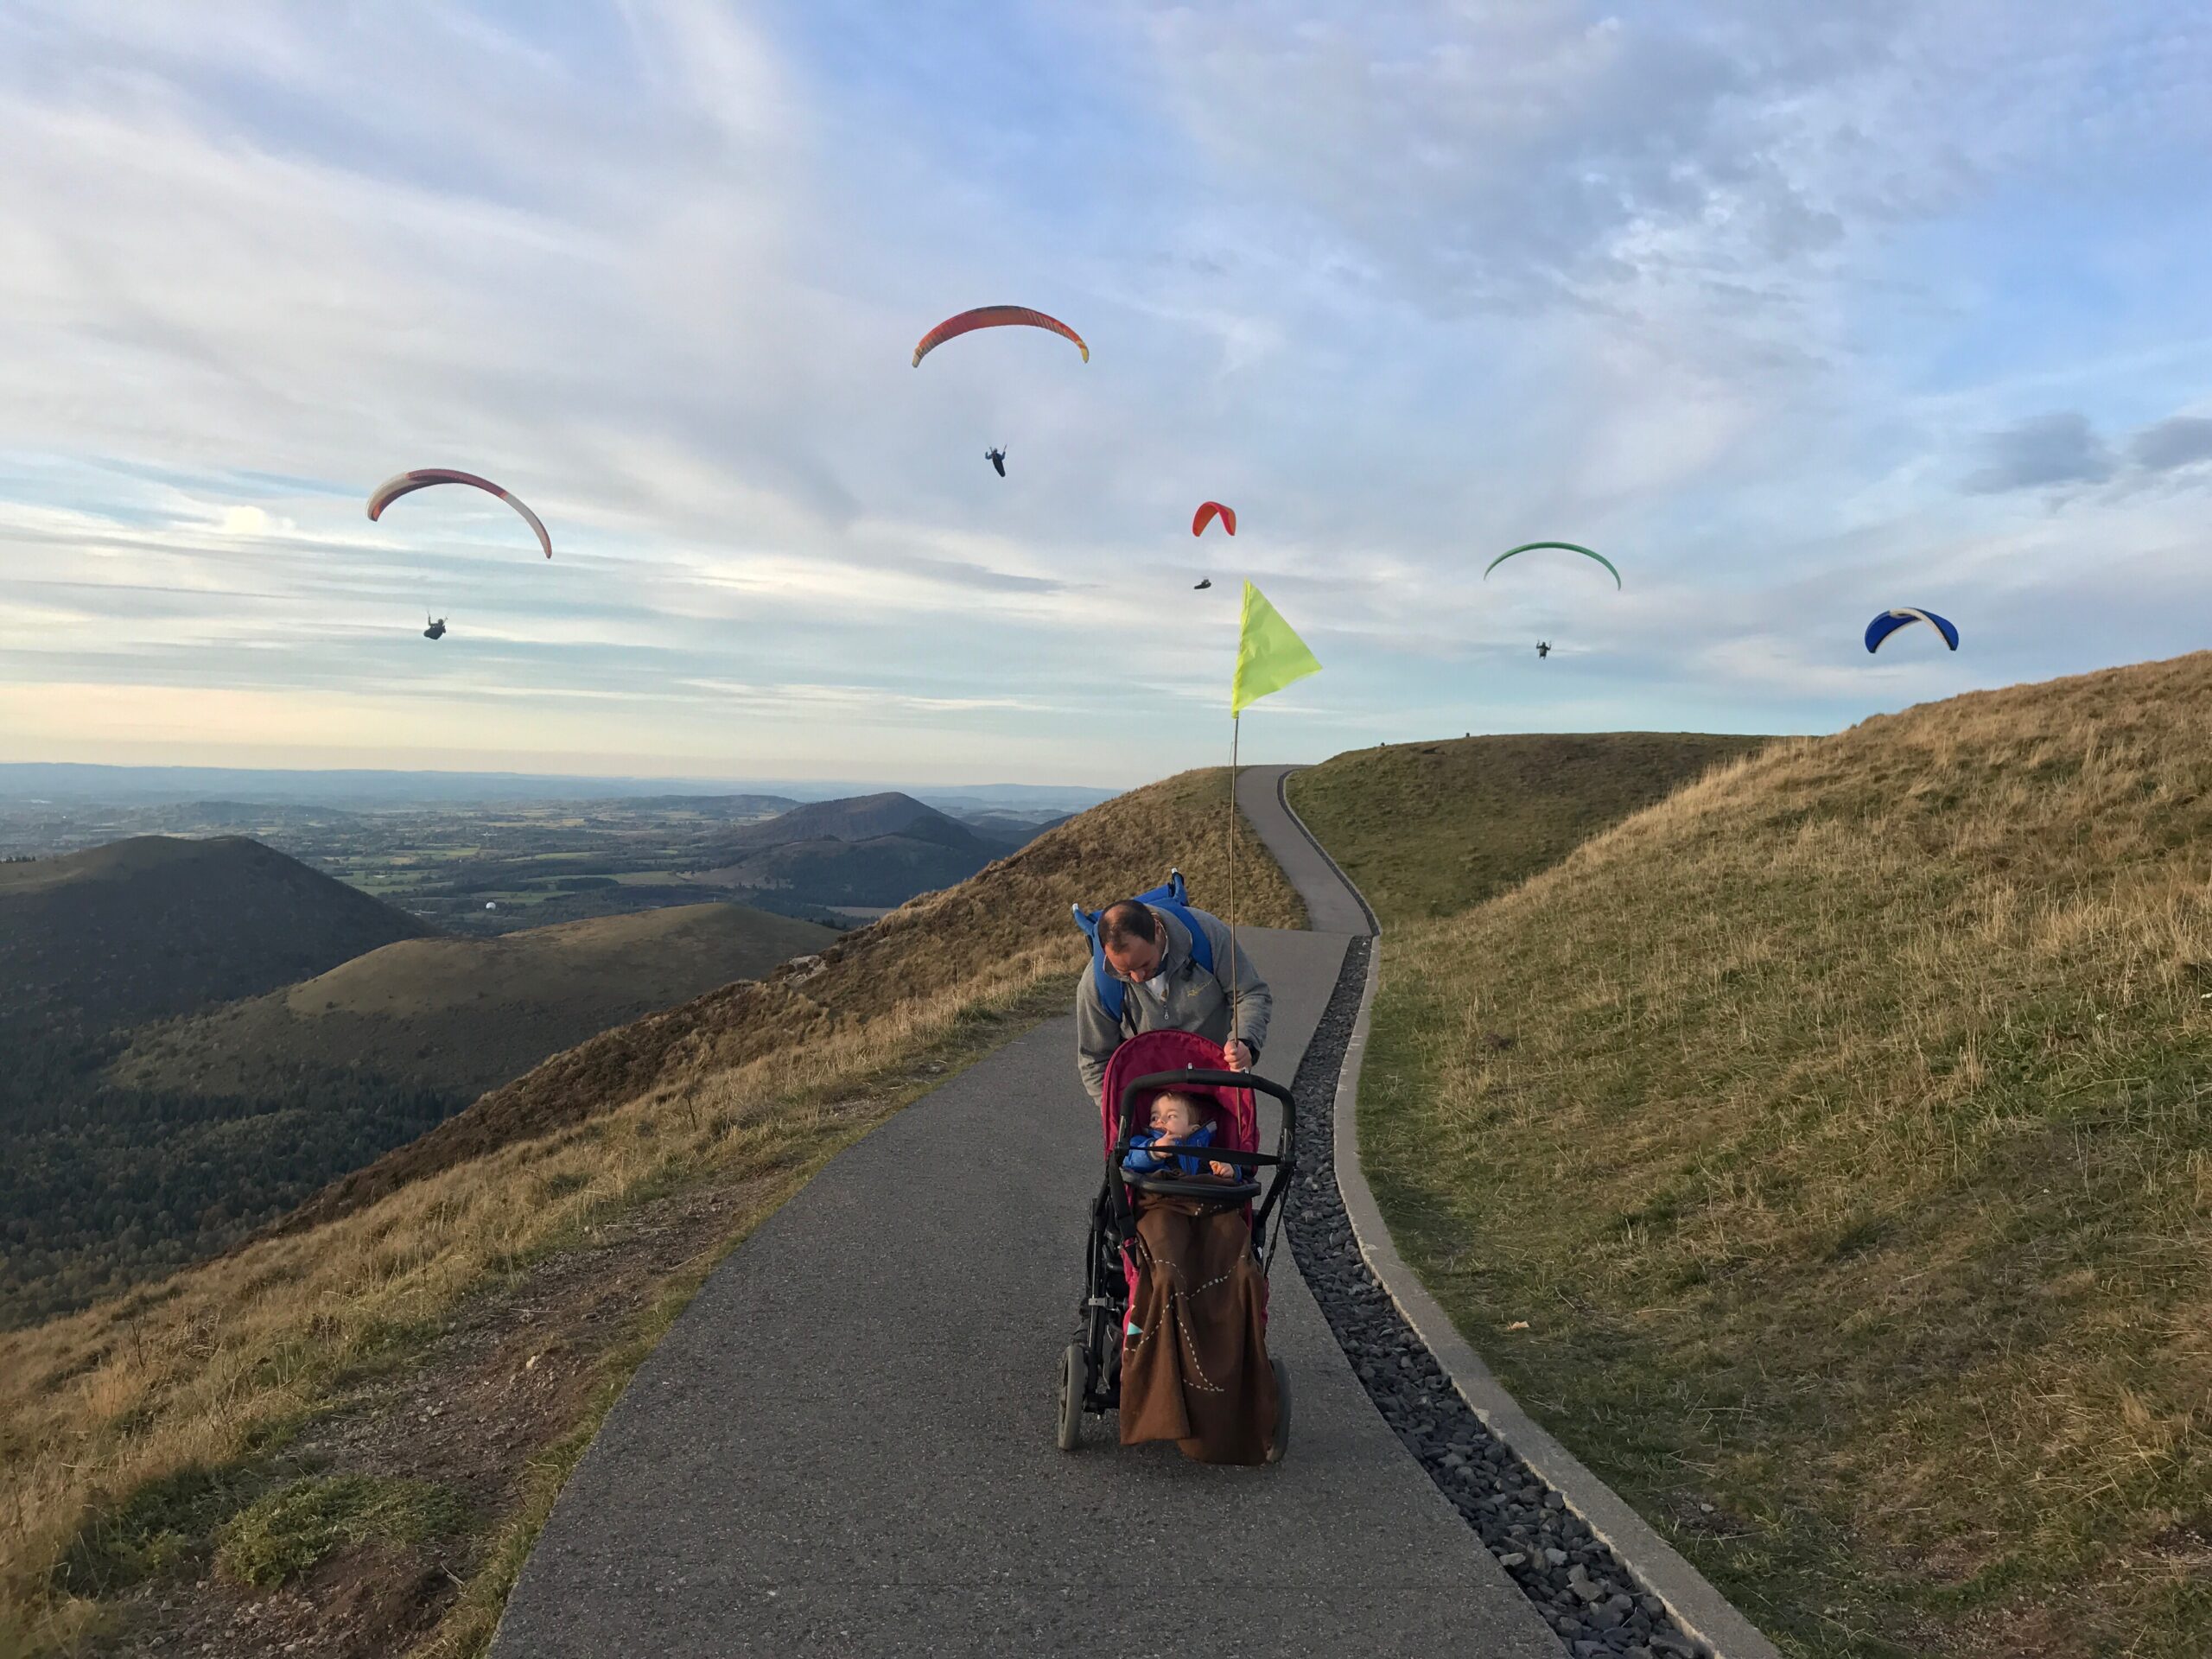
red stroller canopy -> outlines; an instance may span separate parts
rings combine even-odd
[[[1222,1046],[1192,1033],[1154,1030],[1125,1040],[1109,1058],[1100,1104],[1104,1148],[1109,1159],[1120,1129],[1121,1093],[1134,1078],[1156,1073],[1189,1069],[1230,1070]],[[1171,1087],[1214,1102],[1218,1121],[1215,1144],[1230,1151],[1258,1152],[1258,1124],[1254,1093],[1249,1089],[1189,1084]],[[1139,1094],[1132,1128],[1148,1128],[1153,1098],[1165,1090],[1145,1090]]]

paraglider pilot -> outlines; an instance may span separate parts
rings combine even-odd
[[[986,450],[985,454],[1001,477],[1006,476],[1005,461],[1006,451],[1002,447]]]

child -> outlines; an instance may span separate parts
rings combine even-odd
[[[1204,1147],[1212,1144],[1215,1126],[1205,1117],[1206,1105],[1198,1096],[1165,1090],[1154,1097],[1151,1111],[1151,1129],[1133,1133],[1123,1168],[1134,1173],[1155,1173],[1175,1165],[1184,1175],[1198,1175],[1208,1167],[1217,1177],[1235,1178],[1235,1167],[1219,1160],[1205,1160],[1188,1154],[1163,1150],[1173,1147]]]

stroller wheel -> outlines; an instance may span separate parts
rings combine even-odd
[[[1080,1443],[1084,1395],[1087,1386],[1087,1354],[1083,1344],[1071,1344],[1064,1351],[1059,1374],[1057,1444],[1063,1452],[1077,1451]]]
[[[1292,1394],[1287,1368],[1280,1358],[1270,1360],[1278,1395],[1278,1414],[1273,1440],[1265,1459],[1270,1464],[1280,1462],[1287,1452],[1290,1437],[1292,1410]]]

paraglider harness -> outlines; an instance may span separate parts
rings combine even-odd
[[[1174,916],[1184,926],[1191,939],[1191,958],[1202,971],[1211,974],[1214,967],[1211,944],[1188,903],[1187,888],[1180,869],[1172,869],[1167,881],[1151,890],[1134,896],[1132,900]],[[1127,983],[1109,969],[1099,935],[1099,921],[1108,906],[1089,912],[1077,905],[1071,906],[1076,921],[1091,944],[1093,983],[1106,1014],[1118,1025],[1122,1018]]]

